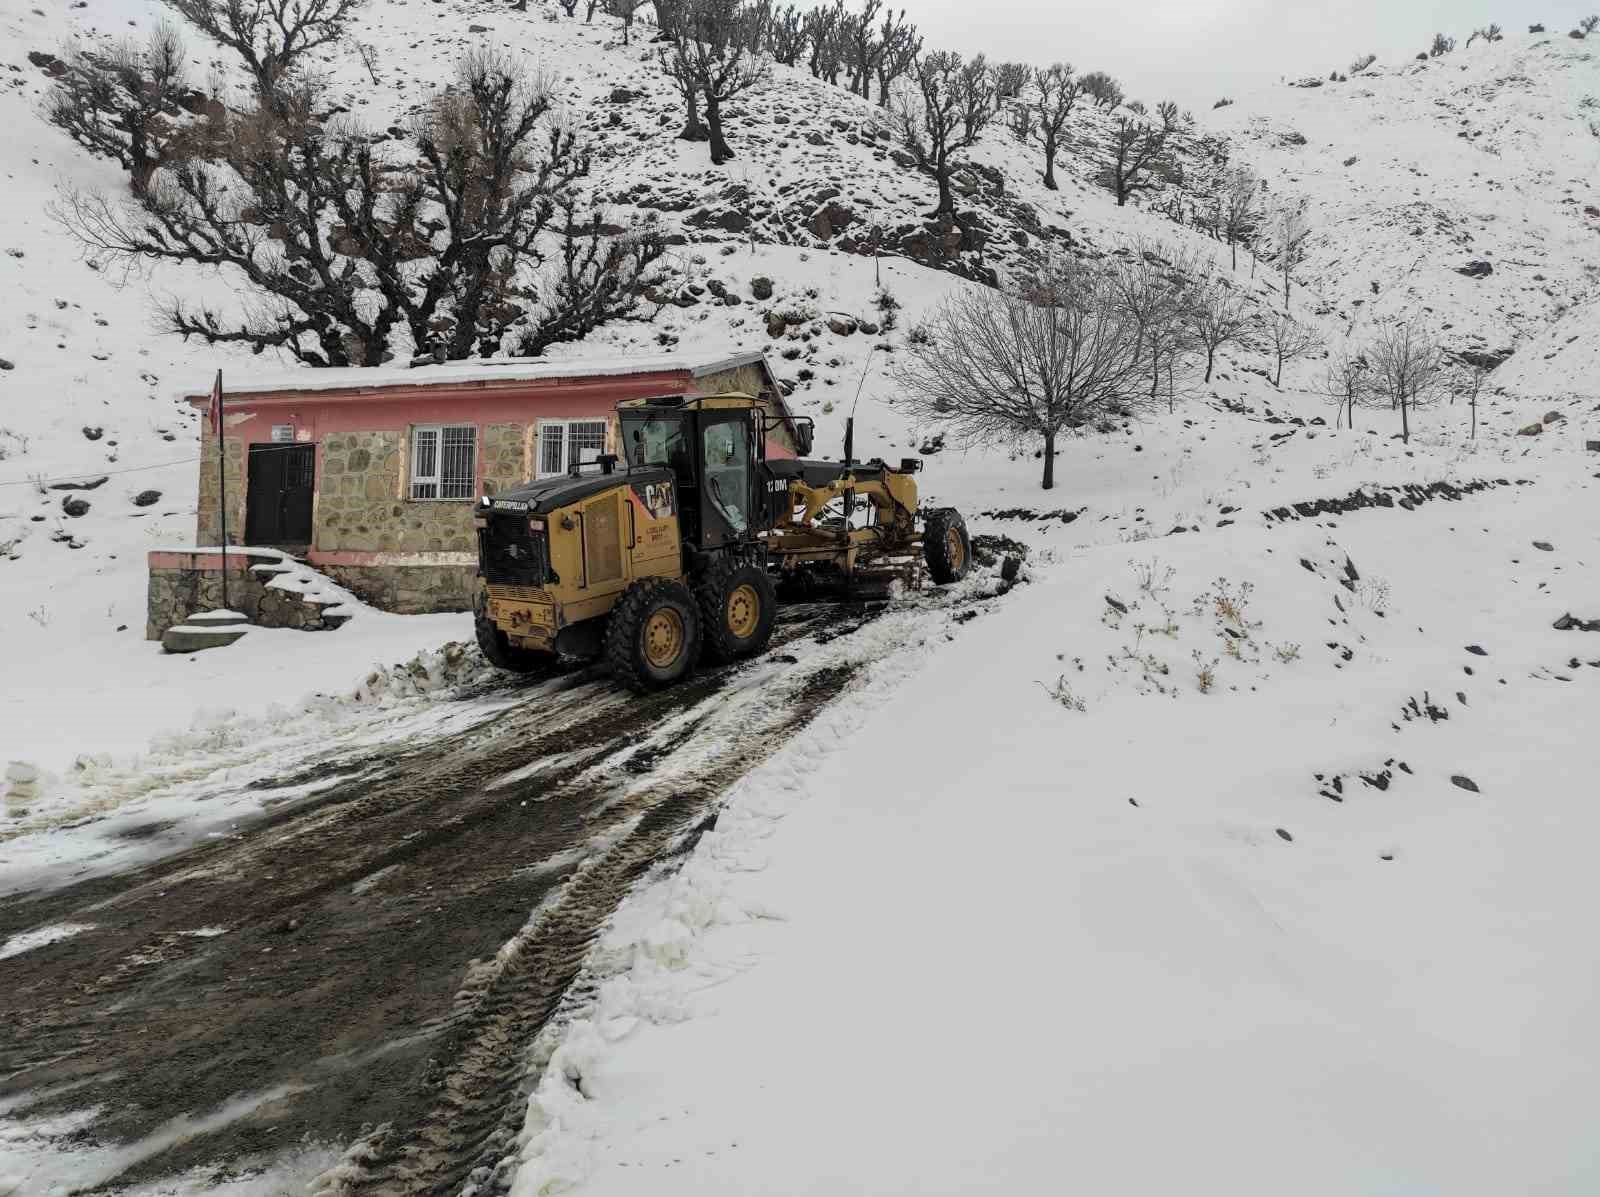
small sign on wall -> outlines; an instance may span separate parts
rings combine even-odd
[[[271,430],[271,442],[276,443],[292,443],[295,438],[293,425],[287,424],[283,425],[272,425]]]

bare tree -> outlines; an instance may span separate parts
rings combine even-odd
[[[594,218],[575,219],[570,190],[589,165],[570,130],[551,123],[553,99],[545,80],[529,77],[516,61],[487,51],[465,56],[450,90],[436,98],[416,121],[409,146],[375,140],[356,124],[321,119],[333,100],[321,84],[304,80],[231,117],[212,155],[163,165],[147,190],[120,206],[92,194],[68,190],[55,215],[92,255],[130,268],[152,261],[190,262],[239,281],[242,312],[229,313],[179,296],[167,301],[159,314],[167,330],[213,343],[243,343],[258,352],[274,346],[313,366],[376,365],[393,352],[402,329],[413,347],[453,358],[497,352],[510,331],[528,326],[587,331],[595,318],[625,311],[624,294],[642,288],[663,248],[659,235],[599,240]],[[587,288],[551,280],[547,294],[529,273],[545,261],[553,240],[574,263],[567,275]],[[590,252],[612,275],[604,280],[586,265]]]
[[[1284,306],[1286,312],[1289,307],[1293,269],[1304,261],[1307,243],[1312,229],[1307,201],[1303,200],[1284,202],[1273,214],[1272,232],[1277,256],[1277,268],[1283,279]]]
[[[1108,73],[1101,71],[1095,71],[1082,76],[1083,91],[1095,102],[1096,106],[1107,110],[1112,109],[1122,103],[1124,96],[1121,86]]]
[[[1585,35],[1593,33],[1598,28],[1600,28],[1600,15],[1590,15],[1581,19],[1578,24],[1578,27]]]
[[[379,81],[376,71],[379,59],[376,47],[372,43],[357,41],[355,47],[359,59],[366,70],[373,85],[378,87]]]
[[[1205,354],[1206,364],[1203,382],[1211,382],[1217,352],[1225,346],[1244,344],[1252,322],[1249,307],[1243,295],[1223,280],[1207,277],[1191,288],[1182,312],[1182,319],[1196,347]]]
[[[1158,108],[1159,118],[1153,122],[1138,113],[1118,117],[1112,125],[1100,182],[1116,195],[1118,206],[1125,206],[1131,195],[1150,190],[1181,175],[1181,169],[1172,151],[1173,136],[1177,126],[1176,106],[1166,103]]]
[[[1365,71],[1377,61],[1377,55],[1368,53],[1359,57],[1350,64],[1349,74],[1354,75]]]
[[[993,70],[996,102],[1003,104],[1006,100],[1019,99],[1032,74],[1032,69],[1025,64],[1018,62],[1003,62],[995,66]]]
[[[314,50],[339,40],[364,0],[164,0],[174,10],[212,40],[234,51],[251,73],[258,95],[270,97],[283,79]]]
[[[961,152],[971,147],[994,116],[992,76],[982,54],[968,61],[953,52],[939,51],[923,56],[912,68],[917,94],[904,98],[896,113],[901,138],[920,170],[934,180],[938,190],[938,204],[932,216],[954,216],[951,178]]]
[[[1025,144],[1032,142],[1036,136],[1035,109],[1032,104],[1012,104],[1005,111],[1005,121],[1008,128],[1017,140]]]
[[[947,426],[956,437],[974,443],[1043,439],[1043,489],[1054,488],[1056,443],[1063,433],[1092,427],[1097,418],[1143,402],[1137,330],[1115,298],[1115,283],[1106,267],[1072,260],[1048,263],[1042,275],[1007,291],[967,285],[945,300],[925,324],[908,349],[909,360],[897,369],[907,411],[915,418]]]
[[[1052,190],[1059,189],[1054,174],[1054,163],[1067,122],[1075,105],[1084,93],[1084,83],[1076,77],[1070,64],[1058,62],[1047,68],[1036,70],[1034,74],[1035,95],[1033,109],[1037,117],[1037,136],[1043,149],[1045,166],[1043,181],[1045,187]]]
[[[639,10],[654,0],[605,0],[607,13],[621,21],[623,46],[630,44],[631,29]]]
[[[130,176],[130,186],[136,193],[146,189],[154,172],[171,154],[184,150],[187,111],[204,99],[188,89],[185,66],[185,48],[177,31],[171,25],[158,25],[143,46],[126,40],[102,54],[79,50],[62,55],[66,70],[55,82],[43,105],[45,121],[61,129],[91,153],[116,160]]]
[[[1456,42],[1454,38],[1441,33],[1436,33],[1428,53],[1430,57],[1437,58],[1449,53],[1455,48]]]
[[[879,35],[880,51],[875,69],[879,86],[878,105],[886,109],[890,107],[891,88],[895,81],[909,73],[921,54],[922,40],[915,26],[908,23],[903,8],[898,15],[892,10],[886,11],[884,24]]]
[[[656,222],[641,225],[621,236],[606,236],[599,211],[581,218],[570,196],[562,204],[564,224],[559,258],[542,280],[545,299],[527,311],[527,322],[518,324],[516,353],[527,356],[538,356],[553,344],[579,340],[608,322],[629,316],[636,310],[641,293],[665,281],[658,265],[666,248],[666,231]]]
[[[1336,404],[1336,429],[1343,419],[1353,431],[1355,408],[1368,402],[1372,393],[1371,367],[1365,354],[1353,347],[1347,340],[1331,360],[1323,375],[1322,386],[1323,393]]]
[[[807,13],[803,22],[809,49],[809,68],[812,75],[836,83],[845,58],[849,18],[844,6],[844,0],[833,0],[832,4],[818,6]]]
[[[1276,363],[1274,386],[1281,387],[1281,377],[1285,363],[1308,355],[1321,346],[1321,339],[1316,331],[1294,320],[1286,314],[1281,313],[1274,316],[1268,327],[1269,345]]]
[[[1473,440],[1476,436],[1478,400],[1488,376],[1495,366],[1480,361],[1464,362],[1466,373],[1466,379],[1462,392],[1468,400],[1470,411],[1470,436]]]
[[[883,48],[874,22],[883,0],[862,0],[862,10],[852,15],[845,30],[845,51],[848,59],[849,79],[849,90],[866,98],[870,98],[871,83]]]
[[[1237,270],[1237,247],[1240,242],[1254,237],[1259,220],[1259,208],[1261,189],[1260,181],[1248,168],[1235,168],[1225,174],[1219,196],[1219,232],[1230,248],[1232,269]]]
[[[1391,326],[1379,334],[1371,347],[1374,390],[1401,412],[1403,442],[1409,443],[1409,420],[1412,409],[1430,404],[1436,398],[1444,357],[1438,345],[1427,333],[1409,321]]]
[[[770,50],[776,63],[792,67],[796,65],[807,44],[807,37],[803,27],[803,13],[792,3],[774,12],[769,33]]]
[[[1149,398],[1156,399],[1165,372],[1170,389],[1178,360],[1193,346],[1186,320],[1194,280],[1200,273],[1193,253],[1141,238],[1117,253],[1108,269],[1112,299],[1119,305],[1135,332],[1135,357],[1143,361],[1150,377]]]
[[[742,0],[684,0],[670,44],[661,51],[661,62],[689,102],[691,126],[694,122],[694,97],[703,96],[712,163],[719,165],[735,156],[723,134],[723,105],[752,89],[767,77],[768,60],[749,51],[748,22],[754,19],[754,9]]]

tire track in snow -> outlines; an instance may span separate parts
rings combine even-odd
[[[352,1192],[453,1193],[467,1177],[499,1160],[527,1092],[526,1047],[567,994],[594,937],[637,879],[691,847],[726,788],[809,722],[847,684],[858,662],[881,656],[950,608],[982,598],[976,585],[896,606],[865,645],[855,634],[879,616],[830,605],[788,608],[770,653],[738,667],[705,672],[667,693],[636,699],[580,673],[537,685],[520,705],[504,701],[516,686],[479,695],[487,711],[426,743],[397,742],[391,717],[377,746],[326,752],[312,740],[300,764],[275,776],[279,787],[326,786],[273,809],[251,826],[128,872],[7,905],[20,929],[63,920],[95,923],[95,930],[0,963],[0,1097],[19,1120],[97,1111],[73,1136],[123,1162],[99,1184],[115,1187],[284,1149],[306,1138],[350,1142],[374,1124],[392,1128],[367,1146],[365,1167],[350,1166]],[[270,1095],[227,1121],[204,1120],[243,1094]],[[158,1146],[150,1137],[182,1117],[197,1131]]]

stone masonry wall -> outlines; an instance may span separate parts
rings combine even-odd
[[[348,612],[324,612],[324,603],[311,600],[293,589],[272,588],[268,584],[272,575],[258,574],[251,566],[279,564],[275,557],[259,556],[234,558],[230,553],[227,581],[227,605],[260,626],[314,631],[335,629],[349,619]],[[201,567],[197,562],[187,566],[165,564],[151,566],[147,589],[147,639],[159,640],[165,631],[186,621],[189,616],[199,611],[219,609],[223,606],[221,570]],[[167,562],[182,559],[178,555],[156,554]],[[208,554],[204,564],[213,564],[215,559]]]
[[[409,448],[406,435],[398,431],[337,433],[323,438],[316,515],[315,548],[324,551],[413,552],[470,551],[474,548],[472,500],[410,500],[409,495]],[[491,424],[481,429],[478,450],[482,457],[484,491],[491,494],[526,478],[526,424]]]
[[[466,611],[472,609],[476,585],[476,567],[471,565],[416,566],[412,565],[375,566],[321,565],[319,569],[366,602],[381,609],[402,614]]]
[[[168,628],[181,624],[190,615],[198,611],[222,608],[223,603],[221,573],[217,570],[161,569],[151,568],[148,577],[146,639],[158,641]],[[265,588],[264,582],[249,571],[248,564],[268,562],[269,558],[240,558],[237,565],[230,553],[227,583],[229,607],[254,620]]]
[[[202,546],[221,545],[221,535],[217,439],[202,428],[197,517],[196,543]],[[245,518],[244,444],[240,438],[225,436],[228,544],[242,544],[244,540]]]

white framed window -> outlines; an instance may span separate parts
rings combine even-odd
[[[471,500],[476,494],[476,428],[472,425],[417,425],[411,429],[411,472],[409,497],[414,500]]]
[[[541,420],[538,429],[539,478],[567,473],[574,463],[581,464],[593,463],[605,450],[607,423],[604,419],[590,420]]]

